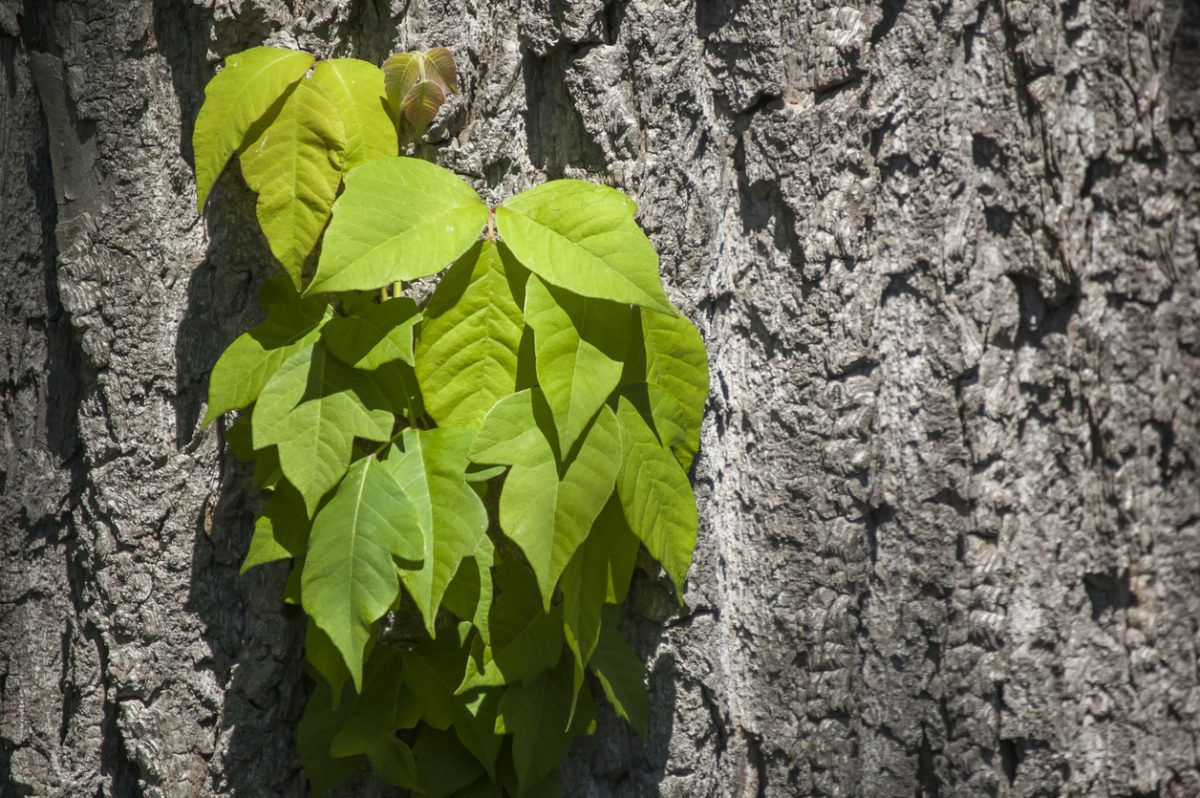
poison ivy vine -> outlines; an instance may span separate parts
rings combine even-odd
[[[193,136],[199,209],[228,161],[236,154],[246,184],[257,194],[257,221],[284,273],[259,289],[266,319],[231,343],[212,370],[206,423],[237,410],[227,436],[236,454],[255,462],[254,481],[265,493],[243,569],[285,559],[293,563],[284,598],[308,614],[305,657],[316,683],[299,727],[299,752],[317,793],[326,792],[367,760],[381,778],[428,797],[557,794],[556,770],[574,737],[594,730],[592,689],[597,686],[618,714],[643,733],[649,706],[642,666],[616,628],[641,546],[662,565],[680,598],[696,539],[697,515],[689,479],[707,388],[706,354],[699,333],[669,302],[660,283],[657,253],[635,220],[636,205],[618,190],[579,180],[556,180],[516,195],[491,210],[464,180],[437,165],[396,154],[421,135],[456,84],[454,62],[445,49],[394,55],[382,68],[354,59],[317,60],[305,53],[259,46],[233,56],[208,86]],[[403,283],[444,271],[436,289],[423,307],[402,294]]]

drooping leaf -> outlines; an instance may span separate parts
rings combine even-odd
[[[466,749],[453,733],[424,726],[414,746],[423,792],[429,798],[446,798],[454,796],[477,781],[491,782],[477,758]]]
[[[272,108],[284,94],[302,78],[313,62],[313,57],[306,53],[269,47],[256,47],[228,57],[224,68],[205,87],[205,100],[197,117],[193,133],[198,211],[202,211],[209,191],[234,151],[241,147],[247,134]]]
[[[274,255],[281,263],[298,290],[301,286],[303,266],[325,227],[341,178],[345,155],[345,131],[336,107],[312,80],[304,79],[299,82],[284,103],[274,121],[240,151],[242,172],[248,186],[258,194],[256,210],[260,225]]]
[[[695,545],[698,520],[694,497],[686,473],[669,451],[661,446],[653,431],[629,399],[622,394],[617,409],[624,462],[617,480],[617,488],[624,515],[632,531],[663,566],[675,585],[677,596],[681,598],[685,579]]]
[[[348,711],[348,702],[342,702],[335,710],[329,686],[322,682],[317,682],[316,688],[309,698],[297,730],[297,745],[300,761],[311,784],[314,796],[323,796],[340,783],[351,777],[363,761],[363,757],[333,758],[330,753],[333,738],[340,731]]]
[[[263,390],[254,408],[252,419],[253,440],[256,449],[277,445],[282,472],[304,497],[309,513],[313,513],[321,497],[336,484],[349,467],[354,436],[384,442],[391,436],[393,416],[384,397],[369,375],[345,365],[329,354],[320,341],[297,352],[274,375]]]
[[[489,644],[491,639],[489,618],[493,600],[492,568],[494,560],[494,546],[485,534],[480,540],[479,547],[473,555],[463,560],[443,596],[442,606],[463,620],[470,621],[478,631],[484,643]]]
[[[420,570],[404,569],[400,573],[405,586],[420,611],[429,634],[434,635],[434,619],[444,592],[465,558],[476,555],[482,549],[487,527],[487,513],[481,500],[466,481],[467,453],[474,435],[471,431],[451,428],[440,428],[432,430],[406,430],[400,440],[388,450],[384,465],[412,500],[424,535],[423,561]]]
[[[708,392],[707,354],[700,334],[686,317],[641,311],[642,343],[631,356],[630,363],[633,381],[645,381],[647,405],[661,442],[670,448],[685,470],[689,470],[698,449],[701,423]]]
[[[663,292],[658,271],[658,257],[653,246],[632,217],[636,209],[632,201],[615,189],[579,180],[555,180],[521,193],[499,205],[495,214],[497,226],[505,242],[524,266],[548,282],[583,296],[645,306],[670,314],[675,312]]]
[[[302,581],[302,600],[305,610],[341,652],[357,689],[361,688],[363,652],[373,623],[385,613],[400,592],[394,559],[420,560],[424,552],[417,502],[412,501],[390,472],[373,457],[359,459],[348,472],[333,497],[314,520]]]
[[[421,317],[414,301],[407,297],[398,297],[376,304],[370,304],[347,315],[333,317],[323,328],[321,337],[332,353],[345,363],[359,369],[374,370],[386,363],[399,360],[413,366],[413,328]]]
[[[577,693],[583,684],[584,669],[592,654],[599,639],[603,605],[623,602],[627,593],[639,547],[639,540],[633,535],[623,515],[615,493],[595,521],[586,540],[576,551],[561,578],[562,609],[566,641],[575,657],[574,689]]]
[[[650,700],[645,684],[645,668],[641,661],[622,638],[617,627],[620,616],[620,607],[609,605],[604,608],[604,616],[598,644],[588,666],[598,677],[605,695],[619,715],[627,720],[637,733],[644,738],[646,720],[649,714]]]
[[[548,611],[542,607],[537,584],[523,567],[513,562],[502,562],[495,571],[500,593],[492,604],[490,619],[492,642],[468,662],[463,682],[455,690],[460,694],[480,686],[494,686],[529,681],[558,662],[563,646],[562,614],[556,609]]]
[[[332,314],[329,306],[319,297],[300,299],[287,276],[265,280],[259,287],[259,299],[266,312],[265,320],[233,341],[217,361],[210,375],[208,408],[203,423],[207,424],[225,412],[244,407],[255,401],[268,380],[290,356],[316,340],[320,325]]]
[[[346,666],[341,654],[325,632],[309,617],[307,620],[304,649],[305,659],[312,668],[329,687],[334,709],[339,705],[345,684],[350,678],[350,673]]]
[[[513,463],[501,493],[499,510],[501,530],[521,548],[536,575],[545,608],[549,608],[555,585],[577,547],[583,542],[612,491],[620,465],[621,438],[611,409],[602,407],[561,477],[549,421],[535,409],[542,400],[540,394],[528,389],[502,400],[488,415],[471,452],[475,462]]]
[[[570,656],[564,656],[554,670],[544,671],[537,679],[509,687],[500,702],[496,725],[496,733],[513,735],[513,761],[518,782],[517,795],[523,795],[554,771],[565,757],[571,745],[573,733],[581,733],[591,721],[590,695],[586,691],[581,694],[574,720],[570,719],[572,696],[572,665]]]
[[[407,695],[401,679],[401,654],[388,646],[377,646],[366,664],[361,694],[353,697],[341,727],[332,739],[330,751],[334,757],[345,757],[361,754],[367,757],[376,773],[388,783],[416,790],[419,785],[416,763],[409,746],[395,737],[399,702]]]
[[[527,272],[506,253],[504,246],[489,240],[476,245],[460,258],[442,278],[425,311],[416,350],[416,369],[428,412],[440,425],[479,429],[489,408],[514,391],[522,326],[521,306]]]
[[[303,498],[288,482],[281,482],[278,487],[264,503],[255,521],[254,531],[248,553],[239,572],[244,573],[251,567],[284,559],[302,556],[305,552],[311,523],[308,517]]]
[[[465,698],[454,696],[454,690],[461,681],[469,654],[470,623],[462,623],[451,629],[444,630],[437,639],[424,643],[405,655],[403,670],[405,681],[421,704],[423,721],[435,728],[452,728],[460,741],[475,757],[490,775],[494,775],[495,762],[502,740],[493,732],[499,697],[495,690],[480,690]]]
[[[525,304],[525,320],[534,329],[537,378],[553,414],[562,451],[568,451],[620,380],[634,325],[634,316],[630,306],[581,296],[545,284],[536,277],[530,277],[527,286]]]
[[[345,129],[346,147],[344,171],[349,171],[362,163],[379,158],[395,156],[399,150],[396,129],[388,109],[382,69],[368,62],[350,58],[321,60],[313,71],[312,80],[323,89],[337,109]]]
[[[425,128],[433,121],[445,100],[445,91],[436,83],[429,80],[420,80],[406,94],[400,105],[400,110],[411,129],[420,130]]]
[[[332,220],[325,236],[317,273],[306,292],[329,291],[372,290],[399,280],[410,280],[436,273],[457,258],[476,241],[488,216],[488,209],[469,185],[448,170],[418,159],[397,157],[369,161],[345,176],[345,191],[334,204]]]

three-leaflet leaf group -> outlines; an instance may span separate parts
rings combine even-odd
[[[463,179],[429,162],[398,156],[399,147],[421,135],[456,84],[453,60],[445,49],[395,55],[382,68],[354,59],[316,60],[306,53],[260,46],[230,57],[208,88],[193,135],[199,207],[233,154],[257,200],[258,223],[285,273],[260,287],[265,321],[232,342],[212,370],[206,422],[238,409],[227,436],[235,453],[256,463],[254,482],[266,492],[244,567],[291,559],[285,598],[308,614],[304,655],[317,681],[299,728],[299,754],[318,794],[330,789],[367,760],[381,778],[426,796],[551,795],[558,791],[555,773],[573,738],[593,727],[592,685],[598,685],[617,713],[642,732],[649,707],[642,666],[616,629],[640,547],[661,563],[680,597],[696,540],[697,516],[688,473],[697,450],[707,383],[705,347],[696,329],[672,307],[660,283],[657,253],[635,220],[636,205],[618,190],[580,180],[555,180],[518,194],[491,211]],[[424,307],[399,292],[402,283],[446,270]],[[406,613],[416,629],[397,634]]]

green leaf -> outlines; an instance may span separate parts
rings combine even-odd
[[[513,465],[501,491],[499,511],[501,530],[521,548],[538,579],[544,607],[549,608],[555,584],[578,546],[583,542],[612,491],[621,462],[620,435],[611,410],[603,406],[562,476],[551,440],[554,434],[545,412],[539,414],[540,393],[527,389],[502,400],[488,415],[472,450],[472,459],[481,463],[496,462]]]
[[[439,425],[478,429],[491,406],[514,391],[523,320],[521,306],[527,272],[508,255],[504,246],[489,240],[472,247],[444,274],[426,308],[416,349],[416,370],[428,411]]]
[[[313,57],[306,53],[269,47],[256,47],[227,57],[225,68],[212,79],[205,88],[205,99],[195,123],[193,137],[196,171],[197,209],[202,212],[209,191],[233,152],[241,147],[247,134],[272,108],[285,93],[301,79],[313,62]]]
[[[330,755],[332,740],[341,728],[349,707],[345,701],[335,710],[329,686],[319,681],[314,691],[310,696],[297,729],[297,745],[300,760],[306,774],[312,785],[314,795],[323,796],[340,783],[351,777],[363,761],[362,757],[335,758]]]
[[[536,680],[511,686],[500,701],[496,733],[513,735],[513,761],[518,781],[518,795],[523,795],[556,769],[568,753],[574,734],[580,733],[591,720],[590,695],[584,691],[574,721],[570,720],[572,697],[572,666],[570,657],[563,657],[554,670],[544,672]]]
[[[339,705],[345,683],[350,679],[350,674],[339,651],[327,634],[309,617],[307,620],[304,649],[305,659],[313,669],[324,681],[329,686],[334,710]]]
[[[302,601],[306,612],[327,635],[343,656],[357,689],[361,689],[363,652],[373,623],[385,614],[400,592],[394,559],[420,560],[424,549],[417,507],[394,478],[374,457],[365,457],[354,463],[332,498],[314,520],[302,581]]]
[[[214,365],[209,381],[209,400],[204,425],[227,411],[244,407],[255,401],[271,376],[295,353],[316,340],[320,326],[331,314],[331,310],[321,297],[300,299],[287,276],[264,280],[259,289],[260,303],[266,311],[265,320],[233,341]]]
[[[663,292],[658,271],[658,257],[651,243],[632,217],[636,209],[632,201],[614,189],[579,180],[555,180],[524,192],[504,202],[495,212],[496,223],[504,240],[524,266],[548,282],[583,296],[641,305],[670,314],[675,312]]]
[[[263,505],[255,522],[254,532],[247,555],[240,571],[244,573],[251,567],[284,559],[303,556],[311,526],[302,496],[288,482],[282,482]]]
[[[499,695],[493,690],[481,690],[464,699],[454,695],[454,689],[461,682],[469,653],[470,624],[462,623],[453,629],[445,630],[436,640],[428,641],[404,656],[404,680],[422,705],[422,716],[425,722],[435,728],[453,727],[459,740],[492,776],[502,740],[493,732]]]
[[[391,435],[393,420],[387,401],[369,375],[346,366],[329,354],[319,341],[299,351],[278,370],[266,385],[254,408],[252,419],[253,440],[256,449],[277,445],[283,474],[303,494],[309,514],[313,514],[321,497],[336,484],[348,468],[355,436],[376,441],[386,441]]]
[[[388,646],[379,646],[373,652],[365,667],[362,692],[352,700],[340,729],[332,738],[330,752],[335,757],[345,757],[360,754],[366,755],[376,773],[388,783],[413,789],[419,786],[416,763],[410,748],[395,737],[399,702],[406,696],[401,678],[401,654]]]
[[[620,617],[620,608],[609,604],[604,609],[604,617],[598,644],[589,665],[598,678],[604,693],[619,715],[627,720],[639,735],[645,739],[645,728],[650,706],[650,701],[645,682],[645,669],[641,661],[621,637],[617,627]]]
[[[476,758],[461,744],[453,733],[423,726],[414,747],[422,788],[427,798],[446,798],[457,793],[483,778],[489,784],[484,770]]]
[[[478,631],[485,644],[490,644],[491,639],[489,617],[493,600],[493,589],[492,568],[494,560],[494,548],[489,538],[484,534],[474,555],[463,560],[443,596],[442,606],[462,620],[470,621]]]
[[[648,408],[661,441],[671,449],[685,470],[689,471],[698,448],[703,414],[708,392],[708,373],[707,356],[703,340],[697,330],[686,317],[642,311],[641,316],[643,346],[630,360],[637,377],[646,383]]]
[[[240,152],[242,173],[247,185],[258,194],[256,210],[260,225],[274,255],[281,262],[297,289],[301,288],[303,266],[325,227],[341,178],[345,149],[345,132],[336,108],[312,80],[306,79],[300,81],[288,97],[273,122]]]
[[[448,93],[457,92],[456,71],[452,54],[445,48],[435,48],[426,52],[416,51],[396,54],[389,58],[384,64],[385,85],[391,110],[399,121],[403,136],[410,141],[421,135],[436,116]]]
[[[583,430],[619,383],[635,322],[630,306],[575,295],[562,289],[546,285],[535,276],[526,284],[525,319],[534,332],[538,380],[553,414],[562,451],[569,450]]]
[[[582,686],[585,667],[594,651],[600,634],[602,610],[605,603],[622,603],[627,593],[640,543],[629,528],[614,492],[594,523],[586,540],[575,552],[560,581],[562,608],[566,641],[575,656],[574,688],[576,693]]]
[[[446,169],[414,158],[392,157],[368,162],[346,175],[344,192],[334,205],[333,218],[326,233],[317,272],[306,293],[321,291],[370,290],[401,280],[410,280],[436,273],[457,258],[476,241],[488,216],[488,209],[469,185]]]
[[[389,112],[382,70],[373,64],[358,59],[340,58],[320,61],[313,71],[312,79],[325,93],[337,109],[345,129],[346,149],[344,171],[348,171],[367,161],[397,155],[398,141],[395,126]]]
[[[558,610],[547,611],[542,607],[537,586],[524,567],[512,562],[502,562],[495,571],[500,593],[492,604],[490,619],[492,645],[484,648],[478,662],[473,658],[468,663],[463,681],[455,691],[460,694],[481,686],[493,686],[528,681],[558,663],[563,645],[562,619]]]
[[[434,637],[434,619],[448,585],[465,558],[473,556],[482,550],[488,522],[486,509],[479,497],[466,481],[467,453],[474,435],[471,431],[451,428],[439,428],[432,430],[406,430],[400,440],[388,450],[384,464],[413,502],[424,537],[423,561],[420,570],[402,569],[400,576],[421,613],[427,630]]]
[[[623,395],[619,399],[617,411],[624,460],[617,481],[617,488],[624,515],[634,533],[665,569],[675,585],[677,596],[681,599],[685,579],[695,545],[698,520],[694,497],[686,474],[677,460],[661,446],[653,431],[629,399]]]
[[[407,297],[398,297],[377,304],[373,303],[346,316],[335,316],[323,327],[321,338],[332,353],[345,363],[359,369],[374,370],[386,363],[399,360],[413,366],[413,328],[421,317],[414,301]]]

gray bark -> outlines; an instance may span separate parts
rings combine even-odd
[[[1003,795],[1190,796],[1200,795],[1200,479],[1200,7],[1189,0],[843,0],[577,0],[0,0],[0,796],[302,796],[292,734],[307,690],[298,664],[303,622],[280,604],[281,568],[236,575],[249,535],[248,473],[224,452],[220,425],[199,431],[208,371],[223,346],[255,319],[254,285],[273,268],[237,175],[221,180],[206,219],[195,217],[190,135],[205,83],[225,55],[262,42],[378,61],[394,50],[446,44],[457,54],[462,87],[430,134],[441,161],[498,199],[548,177],[589,176],[631,192],[660,254],[669,293],[701,327],[710,351],[712,390],[696,477],[703,524],[683,610],[653,578],[639,578],[628,627],[648,665],[654,710],[644,743],[608,715],[594,738],[576,744],[565,774],[572,796],[868,796]],[[366,774],[346,794],[380,793]]]

